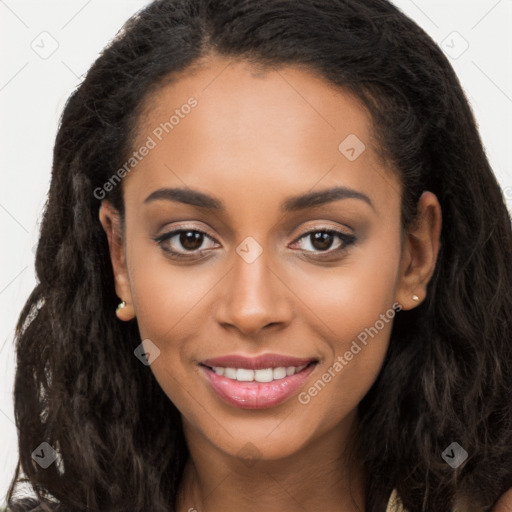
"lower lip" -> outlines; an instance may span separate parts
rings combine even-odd
[[[316,367],[316,363],[313,363],[298,373],[290,376],[267,383],[260,383],[255,381],[249,382],[241,382],[218,375],[208,367],[200,365],[211,386],[218,396],[231,405],[239,408],[252,409],[260,409],[272,407],[281,403],[296,393]]]

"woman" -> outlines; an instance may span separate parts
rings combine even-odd
[[[66,106],[56,142],[52,180],[36,258],[38,284],[21,314],[17,329],[16,414],[21,467],[38,498],[15,500],[16,473],[9,494],[9,510],[194,511],[240,510],[407,511],[503,511],[510,507],[512,480],[512,232],[503,195],[489,165],[468,103],[448,60],[425,32],[385,0],[310,1],[160,0],[133,17],[100,56]]]

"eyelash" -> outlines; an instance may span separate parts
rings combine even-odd
[[[341,247],[334,250],[330,249],[326,251],[308,251],[302,250],[302,252],[308,255],[312,253],[318,255],[325,254],[331,256],[334,254],[340,254],[346,251],[348,247],[354,244],[357,240],[354,235],[350,235],[340,231],[329,228],[317,228],[303,233],[295,240],[294,244],[307,236],[317,233],[325,233],[336,236],[344,243]],[[205,250],[188,251],[188,254],[184,254],[175,250],[164,247],[164,243],[170,240],[179,234],[187,232],[199,233],[216,242],[213,238],[205,232],[198,229],[185,227],[162,234],[157,237],[153,238],[165,252],[171,254],[174,258],[191,260],[193,255],[198,253],[205,252]]]

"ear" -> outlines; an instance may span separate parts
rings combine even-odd
[[[437,198],[433,193],[425,190],[419,200],[417,207],[417,216],[412,226],[407,233],[403,246],[397,289],[397,301],[402,305],[402,309],[411,309],[422,302],[426,296],[428,283],[435,270],[440,244],[440,238],[442,219],[441,207]],[[412,298],[417,295],[417,300]]]
[[[99,211],[99,218],[108,240],[111,262],[113,270],[116,293],[120,299],[127,304],[123,307],[119,307],[116,312],[117,316],[122,320],[127,321],[132,319],[135,315],[132,298],[124,248],[124,237],[121,219],[119,211],[113,207],[109,201],[103,199]]]

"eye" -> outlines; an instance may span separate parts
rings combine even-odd
[[[211,241],[216,242],[215,239],[203,231],[196,229],[181,228],[160,235],[154,239],[161,247],[165,252],[171,254],[173,258],[177,258],[192,259],[212,248],[212,246],[203,247],[204,241]],[[296,244],[303,240],[306,242],[301,248],[302,252],[311,253],[318,255],[326,254],[331,255],[337,255],[343,252],[352,244],[356,242],[356,236],[328,228],[318,228],[302,234],[295,243]],[[335,249],[330,249],[337,238],[340,241]]]
[[[181,228],[181,229],[171,231],[163,234],[153,239],[162,247],[162,249],[178,258],[189,258],[212,247],[202,247],[206,239],[216,241],[206,233],[200,230],[194,229],[186,229]]]
[[[316,228],[318,229],[308,231],[300,236],[296,243],[300,242],[304,239],[302,250],[308,253],[310,252],[318,254],[324,253],[329,255],[342,253],[349,246],[356,242],[356,237],[340,231],[327,228]],[[337,237],[340,242],[337,245],[335,249],[331,249]]]

